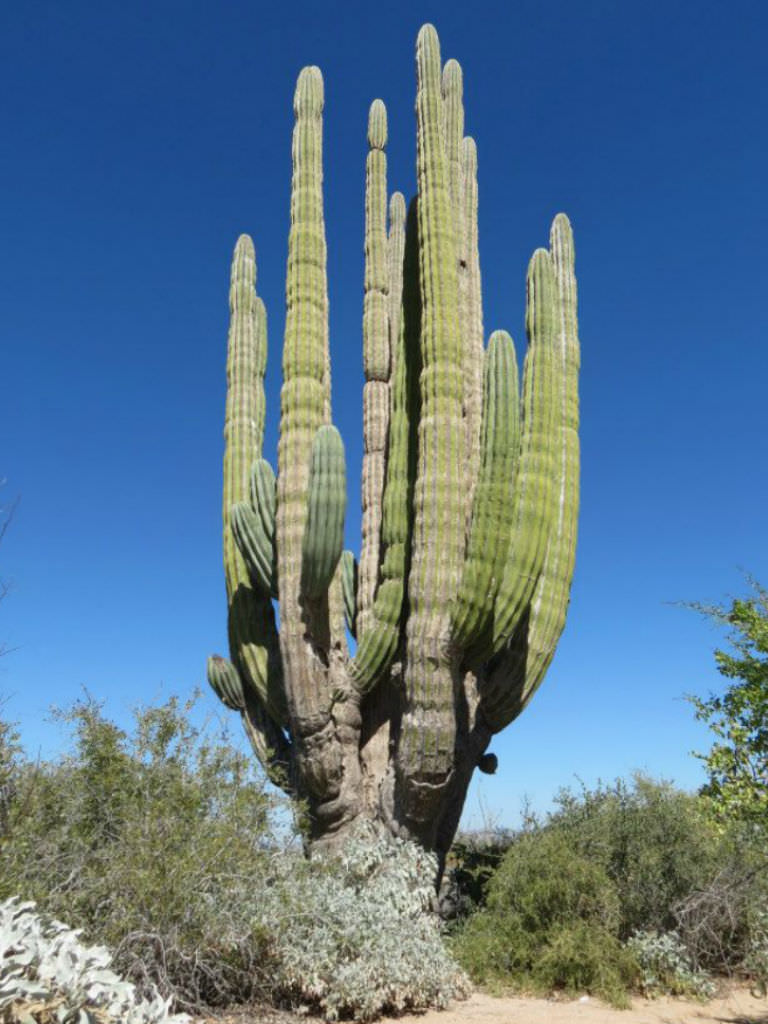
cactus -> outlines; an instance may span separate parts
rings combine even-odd
[[[362,537],[360,559],[342,549],[346,495],[344,446],[331,418],[326,249],[322,195],[323,80],[318,68],[303,69],[294,98],[293,169],[277,478],[262,455],[267,327],[263,304],[257,295],[254,247],[247,235],[238,240],[232,265],[224,470],[224,555],[229,613],[230,659],[210,658],[208,680],[225,705],[241,714],[249,740],[273,780],[305,801],[311,843],[334,846],[365,818],[444,857],[454,835],[473,770],[494,771],[497,756],[485,752],[493,737],[522,711],[545,675],[563,628],[574,564],[578,502],[578,346],[572,233],[565,214],[556,215],[548,248],[535,251],[527,273],[527,347],[520,388],[514,343],[506,331],[494,331],[484,349],[477,223],[477,150],[464,131],[463,75],[455,59],[442,64],[437,33],[426,24],[417,40],[417,193],[408,210],[400,192],[387,199],[387,114],[381,99],[370,105],[365,194],[365,281],[363,303],[363,422]]]

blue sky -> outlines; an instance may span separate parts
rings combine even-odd
[[[53,753],[62,739],[45,717],[49,704],[67,705],[87,687],[122,722],[131,706],[203,685],[206,654],[225,650],[225,611],[220,556],[220,480],[229,256],[240,231],[253,234],[270,328],[267,455],[275,452],[290,180],[291,98],[302,65],[319,64],[326,80],[325,187],[335,418],[347,445],[350,484],[349,545],[359,548],[363,202],[366,114],[377,95],[389,106],[389,187],[414,192],[414,41],[421,22],[436,23],[446,58],[454,55],[464,66],[467,126],[479,149],[480,239],[486,330],[509,328],[522,351],[525,266],[560,208],[570,213],[576,235],[582,347],[583,494],[576,576],[568,626],[548,678],[526,714],[494,742],[501,769],[471,792],[466,819],[514,820],[524,793],[543,808],[559,785],[625,775],[637,767],[693,787],[702,776],[689,751],[708,742],[681,695],[718,686],[711,653],[721,636],[675,601],[724,599],[745,589],[741,568],[767,581],[765,443],[768,128],[764,53],[768,8],[760,2],[591,2],[352,5],[221,2],[28,2],[4,6],[0,26],[2,244],[0,248],[0,318],[5,386],[0,411],[4,497],[22,497],[0,552],[0,572],[14,587],[0,609],[0,639],[17,650],[0,660],[0,691],[31,752]]]

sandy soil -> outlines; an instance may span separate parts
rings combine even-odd
[[[664,998],[653,1000],[635,999],[630,1010],[616,1010],[588,996],[573,1001],[520,997],[495,997],[478,992],[466,1001],[453,1004],[446,1010],[397,1018],[397,1024],[768,1024],[768,998],[755,998],[744,988],[734,988],[728,994],[705,1005],[678,999]],[[312,1024],[319,1019],[276,1012],[260,1014],[246,1011],[218,1018],[207,1018],[205,1023],[254,1024]]]
[[[634,1000],[631,1010],[617,1010],[589,997],[571,1001],[516,997],[497,998],[479,992],[463,1003],[455,1003],[449,1010],[399,1018],[399,1024],[768,1024],[768,1000],[753,998],[746,989],[734,989],[726,997],[717,999],[705,1005],[677,999]]]

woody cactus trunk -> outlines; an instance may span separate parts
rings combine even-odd
[[[359,561],[343,547],[346,494],[344,445],[332,421],[322,177],[323,78],[315,66],[300,72],[294,99],[293,169],[277,475],[262,456],[267,326],[264,304],[257,295],[254,244],[245,234],[237,242],[232,265],[225,438],[223,515],[230,657],[209,659],[208,680],[225,705],[238,711],[255,752],[275,783],[306,802],[312,843],[337,843],[359,818],[369,818],[443,856],[452,842],[473,771],[495,769],[488,742],[523,711],[545,675],[564,624],[574,562],[578,498],[578,347],[572,233],[565,215],[554,218],[549,249],[537,249],[528,268],[526,326],[529,341],[519,389],[514,342],[504,330],[493,333],[484,349],[477,223],[477,164],[475,142],[464,134],[461,67],[452,59],[442,67],[437,33],[427,24],[417,41],[417,194],[408,211],[401,193],[386,194],[387,111],[379,99],[370,106],[365,202],[366,223],[363,316],[363,399],[362,540]]]

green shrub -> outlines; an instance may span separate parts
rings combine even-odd
[[[634,972],[633,962],[621,945],[618,935],[620,911],[617,889],[602,866],[575,852],[563,831],[552,829],[523,836],[510,848],[489,886],[486,906],[468,920],[452,942],[455,953],[473,978],[482,983],[501,983],[543,992],[556,988],[571,992],[587,990],[621,1006]]]
[[[653,967],[640,962],[643,949],[628,942],[635,935],[675,935],[689,975],[699,978],[707,971],[744,970],[758,977],[760,932],[753,908],[767,905],[768,875],[763,847],[754,837],[715,828],[703,799],[677,790],[669,784],[636,776],[632,782],[559,793],[555,811],[542,821],[530,817],[523,832],[514,839],[487,887],[485,906],[458,928],[453,948],[474,979],[537,989],[588,990],[615,1002],[631,982]],[[660,987],[675,991],[674,972],[659,971]]]
[[[235,895],[250,892],[255,880],[266,871],[278,845],[274,830],[274,802],[253,770],[250,758],[231,747],[225,735],[213,738],[189,724],[190,707],[173,699],[163,706],[139,711],[130,735],[107,720],[94,700],[83,701],[58,717],[74,731],[74,750],[49,763],[19,765],[14,778],[15,797],[9,809],[6,836],[0,847],[0,900],[15,896],[34,901],[42,912],[83,930],[85,940],[113,949],[115,969],[146,994],[153,984],[185,1010],[253,998],[271,991],[268,959],[262,946],[252,940],[250,922],[253,902]]]
[[[74,752],[39,767],[6,757],[13,785],[4,840],[0,846],[0,901],[15,896],[35,901],[42,912],[83,930],[85,941],[112,949],[115,970],[147,997],[156,989],[177,1007],[193,1011],[261,998],[321,1010],[328,1019],[346,1015],[368,1020],[385,1010],[424,1009],[465,993],[468,981],[444,949],[437,920],[430,910],[436,864],[423,852],[404,842],[361,836],[345,848],[341,859],[305,858],[290,829],[279,827],[278,807],[252,768],[252,760],[233,748],[225,735],[213,739],[189,724],[189,709],[175,701],[138,712],[132,732],[117,729],[89,699],[58,717],[74,728]]]
[[[678,790],[668,783],[636,774],[631,785],[619,780],[611,786],[598,785],[594,790],[561,791],[557,798],[557,809],[547,824],[564,830],[571,845],[583,855],[601,865],[617,887],[620,909],[619,934],[623,941],[639,930],[668,931],[676,927],[675,909],[690,893],[709,883],[728,858],[727,846],[713,828],[699,797]]]

